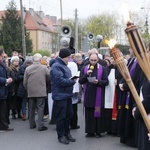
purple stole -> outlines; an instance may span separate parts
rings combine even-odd
[[[96,97],[95,108],[94,113],[94,117],[100,117],[101,115],[101,110],[100,112],[101,108],[101,103],[102,95],[102,91],[101,87],[97,86]],[[102,79],[102,66],[99,64],[97,64],[97,79],[100,80]],[[86,90],[87,88],[87,83],[85,83],[84,86],[84,105],[86,100],[85,99]],[[88,66],[85,66],[84,70],[84,74],[86,74],[88,70],[90,65],[86,65]]]
[[[130,74],[131,78],[133,77],[137,63],[137,60],[135,60],[130,70]],[[130,92],[127,92],[126,102],[125,107],[127,109],[129,109],[129,104]]]

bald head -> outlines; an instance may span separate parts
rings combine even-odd
[[[99,57],[98,59],[98,54],[94,53],[90,54],[89,58],[90,64],[95,66],[97,64]]]
[[[94,48],[90,50],[90,53],[92,54],[96,53],[94,54],[98,54],[98,50],[95,48]]]

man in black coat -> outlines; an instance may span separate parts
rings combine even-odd
[[[11,83],[12,82],[12,78],[7,78],[7,72],[6,67],[3,61],[4,57],[4,52],[1,48],[0,51],[0,88],[1,86],[0,91],[0,132],[11,131],[14,129],[10,128],[9,128],[6,118],[6,107],[7,91],[7,85]]]
[[[105,86],[107,86],[109,84],[108,77],[106,70],[106,68],[99,64],[98,61],[98,54],[92,53],[89,57],[90,64],[85,66],[82,70],[80,75],[79,82],[80,84],[84,84],[84,98],[85,116],[85,129],[86,137],[90,137],[95,136],[98,138],[102,135],[100,134],[103,133],[106,131],[105,126],[105,115],[104,102],[104,98]],[[91,78],[88,77],[93,77],[93,80],[90,81]]]
[[[71,72],[67,65],[70,58],[71,52],[67,49],[63,48],[65,49],[61,49],[59,53],[59,56],[55,61],[51,67],[50,75],[51,77],[51,82],[52,98],[54,101],[55,105],[56,127],[57,131],[58,139],[59,142],[65,144],[69,144],[69,142],[74,142],[77,140],[71,136],[70,131],[70,127],[69,129],[71,118],[72,120],[73,112],[72,105],[73,87],[76,81],[76,79],[71,79]]]

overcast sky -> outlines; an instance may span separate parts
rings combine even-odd
[[[119,13],[122,3],[124,2],[128,3],[129,7],[129,10],[132,11],[140,12],[142,7],[149,8],[146,10],[150,10],[150,1],[148,0],[62,0],[62,4],[63,16],[64,19],[69,18],[74,18],[75,13],[75,9],[79,10],[78,11],[78,18],[86,18],[92,15],[100,14],[101,12],[105,12],[118,11]],[[45,14],[54,15],[60,18],[60,0],[45,0],[47,1],[41,0],[22,0],[23,2],[23,7],[24,5],[27,9],[30,7],[37,11],[38,10],[42,10]],[[3,0],[3,1],[0,5],[0,10],[4,10],[10,1],[11,0]],[[19,8],[20,10],[20,0],[13,0],[16,2],[18,10]]]

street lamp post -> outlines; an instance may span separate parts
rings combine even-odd
[[[63,16],[62,7],[62,0],[60,0],[60,6],[61,18],[61,27],[63,23],[62,24],[63,20]]]
[[[99,34],[99,35],[96,36],[96,39],[98,51],[100,54],[100,45],[103,38],[103,36]]]
[[[23,55],[24,59],[26,56],[26,46],[25,33],[24,24],[24,20],[23,16],[24,10],[22,4],[22,0],[20,0],[21,16],[21,21],[22,35],[22,41]]]

